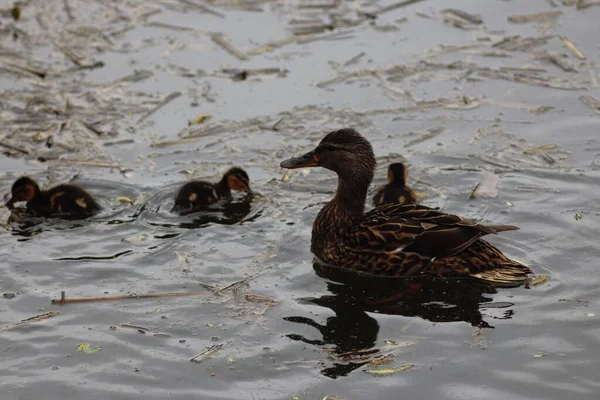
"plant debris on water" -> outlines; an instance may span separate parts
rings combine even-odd
[[[99,346],[94,347],[89,345],[88,343],[79,343],[77,347],[77,351],[81,351],[89,354],[93,354],[99,352],[101,349],[101,347]]]
[[[384,376],[391,375],[407,371],[413,368],[415,366],[412,364],[406,364],[398,366],[387,368],[381,368],[366,370],[363,372],[378,376]]]
[[[0,5],[0,150],[4,157],[4,201],[16,177],[32,174],[46,187],[69,181],[96,195],[104,211],[85,221],[15,222],[23,212],[0,207],[5,222],[1,340],[6,340],[5,389],[18,397],[53,396],[58,389],[79,397],[101,393],[108,398],[156,396],[210,397],[217,382],[221,398],[349,399],[367,388],[369,398],[392,398],[403,384],[403,397],[430,398],[458,384],[444,379],[445,369],[428,368],[425,386],[409,372],[416,365],[432,365],[431,356],[466,361],[452,364],[457,376],[471,376],[474,365],[484,381],[505,392],[500,371],[508,370],[528,376],[550,357],[538,349],[575,343],[593,356],[594,342],[586,335],[575,336],[555,326],[567,323],[577,332],[597,329],[594,308],[593,246],[576,240],[594,237],[594,197],[600,149],[594,130],[600,110],[598,49],[592,34],[600,0],[518,2],[438,2],[419,0],[342,1],[132,0],[123,1],[23,0]],[[329,130],[353,126],[371,140],[378,164],[371,191],[385,183],[388,164],[401,161],[409,165],[409,183],[423,204],[487,223],[519,225],[519,232],[489,238],[511,257],[526,259],[536,274],[525,286],[537,289],[508,291],[451,284],[410,290],[382,299],[315,273],[310,246],[311,226],[319,209],[335,194],[336,176],[322,169],[280,170],[279,161],[312,149]],[[236,192],[228,202],[186,217],[168,211],[181,182],[202,177],[215,180],[235,164],[249,171],[254,194],[245,198]],[[552,397],[556,390],[540,383],[554,379],[556,387],[569,387],[575,375],[581,393],[594,393],[594,359],[573,351],[565,379],[538,368],[539,380],[509,388],[515,397]],[[512,365],[500,355],[519,336],[528,362]],[[48,374],[44,366],[57,364],[69,374]],[[545,267],[569,270],[550,280]],[[77,351],[97,356],[63,357],[78,343]],[[567,292],[577,293],[578,301],[554,301]],[[378,386],[373,378],[405,373]],[[520,299],[508,307],[503,297]]]

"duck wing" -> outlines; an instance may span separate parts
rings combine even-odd
[[[482,225],[472,220],[424,206],[413,204],[391,204],[378,207],[365,214],[363,221],[356,227],[351,236],[356,246],[365,250],[369,249],[377,251],[395,252],[399,251],[416,253],[433,257],[444,257],[456,254],[468,247],[479,238],[488,234],[495,234],[499,232],[519,229],[514,226],[505,225],[489,226]]]

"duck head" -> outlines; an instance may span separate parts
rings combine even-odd
[[[356,130],[347,128],[331,132],[324,137],[315,149],[301,156],[292,158],[281,162],[280,167],[291,169],[309,167],[322,167],[335,172],[341,177],[350,178],[362,178],[370,182],[372,180],[376,162],[372,147],[368,141],[360,134]]]
[[[238,167],[234,167],[227,171],[224,175],[222,181],[225,185],[225,186],[231,190],[243,191],[249,193],[251,193],[249,178],[248,174],[242,169]]]
[[[393,185],[402,187],[406,185],[408,174],[407,168],[405,167],[403,163],[394,163],[389,165],[388,170],[387,176],[388,184],[393,184]]]
[[[28,177],[21,177],[14,183],[11,190],[12,196],[10,200],[6,204],[6,208],[12,209],[16,202],[24,201],[28,202],[33,200],[37,196],[39,195],[40,191],[38,184],[32,179]]]

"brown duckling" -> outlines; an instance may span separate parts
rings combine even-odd
[[[532,271],[525,265],[506,256],[492,245],[481,239],[484,235],[519,229],[508,225],[485,226],[464,218],[417,204],[388,204],[380,206],[367,213],[364,212],[368,188],[373,178],[376,162],[371,144],[354,129],[343,129],[327,134],[315,149],[302,156],[282,161],[281,168],[323,167],[338,174],[338,187],[333,199],[322,208],[313,224],[311,244],[311,250],[322,263],[365,275],[389,277],[405,277],[425,275],[451,277],[472,277],[496,284],[511,286],[525,282]]]
[[[407,169],[403,163],[394,163],[389,165],[387,175],[388,183],[379,189],[373,198],[373,205],[378,206],[385,204],[400,203],[400,204],[417,202],[415,194],[410,187],[406,186],[408,174]]]
[[[90,216],[101,210],[101,208],[94,198],[87,192],[83,189],[77,186],[69,184],[62,184],[43,191],[34,180],[28,177],[21,177],[12,185],[12,197],[6,204],[7,208],[12,210],[15,202],[26,201],[27,210],[33,215],[44,217],[69,217],[82,218]]]
[[[192,181],[187,183],[180,188],[176,197],[174,206],[170,212],[176,212],[180,214],[185,214],[201,210],[222,199],[227,199],[231,197],[231,191],[234,190],[250,193],[249,178],[246,172],[242,168],[234,167],[227,171],[219,182],[213,184],[205,181]]]

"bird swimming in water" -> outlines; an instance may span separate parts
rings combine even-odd
[[[388,183],[379,189],[373,198],[373,205],[378,206],[385,204],[400,203],[398,204],[411,203],[417,203],[416,196],[412,189],[406,185],[408,174],[407,169],[403,163],[394,163],[389,165],[387,175]]]
[[[219,182],[215,183],[211,183],[203,181],[192,181],[185,184],[179,189],[175,199],[175,204],[171,211],[181,214],[185,214],[201,210],[206,208],[210,205],[217,202],[222,199],[227,199],[231,198],[231,191],[234,190],[251,193],[249,177],[247,173],[242,169],[238,167],[234,167],[227,171]]]
[[[28,177],[20,177],[13,185],[11,190],[12,194],[11,198],[6,204],[7,208],[13,210],[15,202],[25,201],[28,212],[35,216],[48,217],[67,217],[83,218],[91,216],[101,210],[101,208],[94,198],[82,188],[71,184],[62,184],[51,188],[47,190],[41,190],[36,182],[32,179]]]
[[[338,174],[338,186],[334,197],[321,209],[314,222],[312,230],[311,250],[320,262],[368,276],[391,277],[437,276],[448,277],[469,277],[500,285],[512,286],[527,282],[527,275],[533,273],[529,267],[506,256],[499,250],[481,238],[485,235],[519,229],[510,225],[500,225],[486,226],[465,218],[413,203],[397,204],[385,204],[365,213],[366,196],[374,174],[376,162],[371,144],[354,129],[341,129],[327,134],[315,149],[301,156],[282,161],[280,167],[287,168],[323,167]]]

